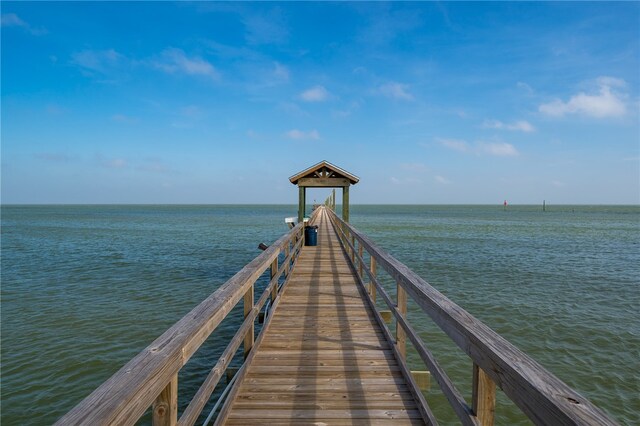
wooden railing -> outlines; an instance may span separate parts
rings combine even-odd
[[[304,239],[304,224],[299,224],[264,251],[200,304],[163,334],[57,422],[58,425],[77,425],[134,424],[151,406],[152,410],[152,421],[154,425],[194,425],[239,347],[243,342],[245,358],[254,343],[254,325],[260,311],[271,296],[273,310],[280,300],[279,285],[280,277],[284,275],[285,282],[300,252]],[[181,369],[240,300],[244,299],[244,320],[237,331],[193,398],[178,420],[177,416],[178,374]],[[258,279],[269,267],[271,279],[258,301],[254,303],[254,285]],[[279,267],[279,256],[282,254],[284,259]]]
[[[603,412],[501,336],[440,293],[406,266],[381,249],[367,237],[349,224],[343,221],[330,209],[326,209],[362,285],[368,288],[369,304],[375,309],[377,295],[382,298],[396,319],[396,336],[394,345],[401,358],[406,357],[406,339],[410,341],[463,425],[493,425],[497,386],[537,425],[615,425],[616,423]],[[407,319],[407,295],[472,359],[472,400],[469,405]],[[379,266],[395,280],[397,287],[397,300],[393,301],[380,282],[378,271]],[[366,264],[364,256],[365,251],[369,254],[370,264]]]

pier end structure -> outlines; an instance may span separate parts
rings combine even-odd
[[[343,197],[342,200],[342,217],[345,222],[349,222],[349,187],[359,182],[359,178],[343,169],[327,161],[324,160],[290,177],[289,179],[291,183],[298,186],[299,192],[298,222],[302,223],[305,215],[306,199],[306,187],[342,188]]]

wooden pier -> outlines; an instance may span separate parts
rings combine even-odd
[[[394,420],[394,424],[424,424],[421,413],[392,349],[393,344],[387,341],[381,327],[375,320],[375,313],[366,302],[366,291],[361,287],[325,210],[321,208],[314,221],[319,227],[318,246],[304,248],[291,275],[278,309],[273,316],[260,344],[247,360],[246,372],[230,397],[228,408],[221,413],[218,421],[234,425],[242,425],[263,423],[338,424],[364,422],[371,424]]]
[[[216,424],[288,424],[367,424],[438,424],[406,361],[407,345],[412,345],[462,425],[493,425],[497,391],[501,391],[536,425],[616,425],[615,421],[502,337],[462,309],[348,223],[349,206],[342,205],[343,219],[336,214],[335,192],[311,216],[309,222],[319,227],[318,246],[305,246],[305,229],[303,220],[254,259],[57,422],[61,425],[133,425],[150,410],[152,425],[193,425],[208,414],[204,409],[242,344],[244,361],[226,395],[210,413]],[[227,346],[185,408],[178,410],[178,373],[240,301],[244,306],[244,318],[233,338],[216,344]],[[473,390],[470,401],[462,395],[406,317],[409,299],[425,314],[421,321],[431,320],[470,358],[473,368],[467,373]],[[358,178],[327,162],[321,162],[289,179],[300,187],[299,218],[305,218],[305,187],[343,187],[343,200],[348,203],[348,187],[358,182]],[[387,312],[395,319],[393,328],[386,324],[375,302],[381,299],[387,306]],[[390,293],[381,283],[381,273],[396,284]],[[257,295],[256,283],[264,275],[269,284]],[[255,336],[255,325],[261,315],[265,318],[261,331]]]

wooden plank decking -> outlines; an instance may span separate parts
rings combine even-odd
[[[420,412],[388,343],[365,300],[326,212],[321,211],[316,222],[319,227],[318,246],[304,248],[292,273],[279,305],[254,356],[231,404],[226,424],[362,424],[424,424]]]

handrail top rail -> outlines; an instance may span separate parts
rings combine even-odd
[[[302,230],[303,224],[299,223],[257,256],[204,300],[133,358],[82,401],[56,422],[57,425],[68,424],[101,424],[122,423],[126,419],[138,419],[153,402],[169,381],[180,370],[254,283],[279,255],[285,245]]]
[[[331,209],[327,209],[340,224],[348,229],[351,234],[384,269],[398,282],[420,307],[472,360],[488,374],[491,378],[529,418],[538,424],[584,424],[614,425],[618,424],[604,412],[567,385],[537,362],[486,325],[446,297],[405,265],[383,250],[368,237],[340,218]]]

